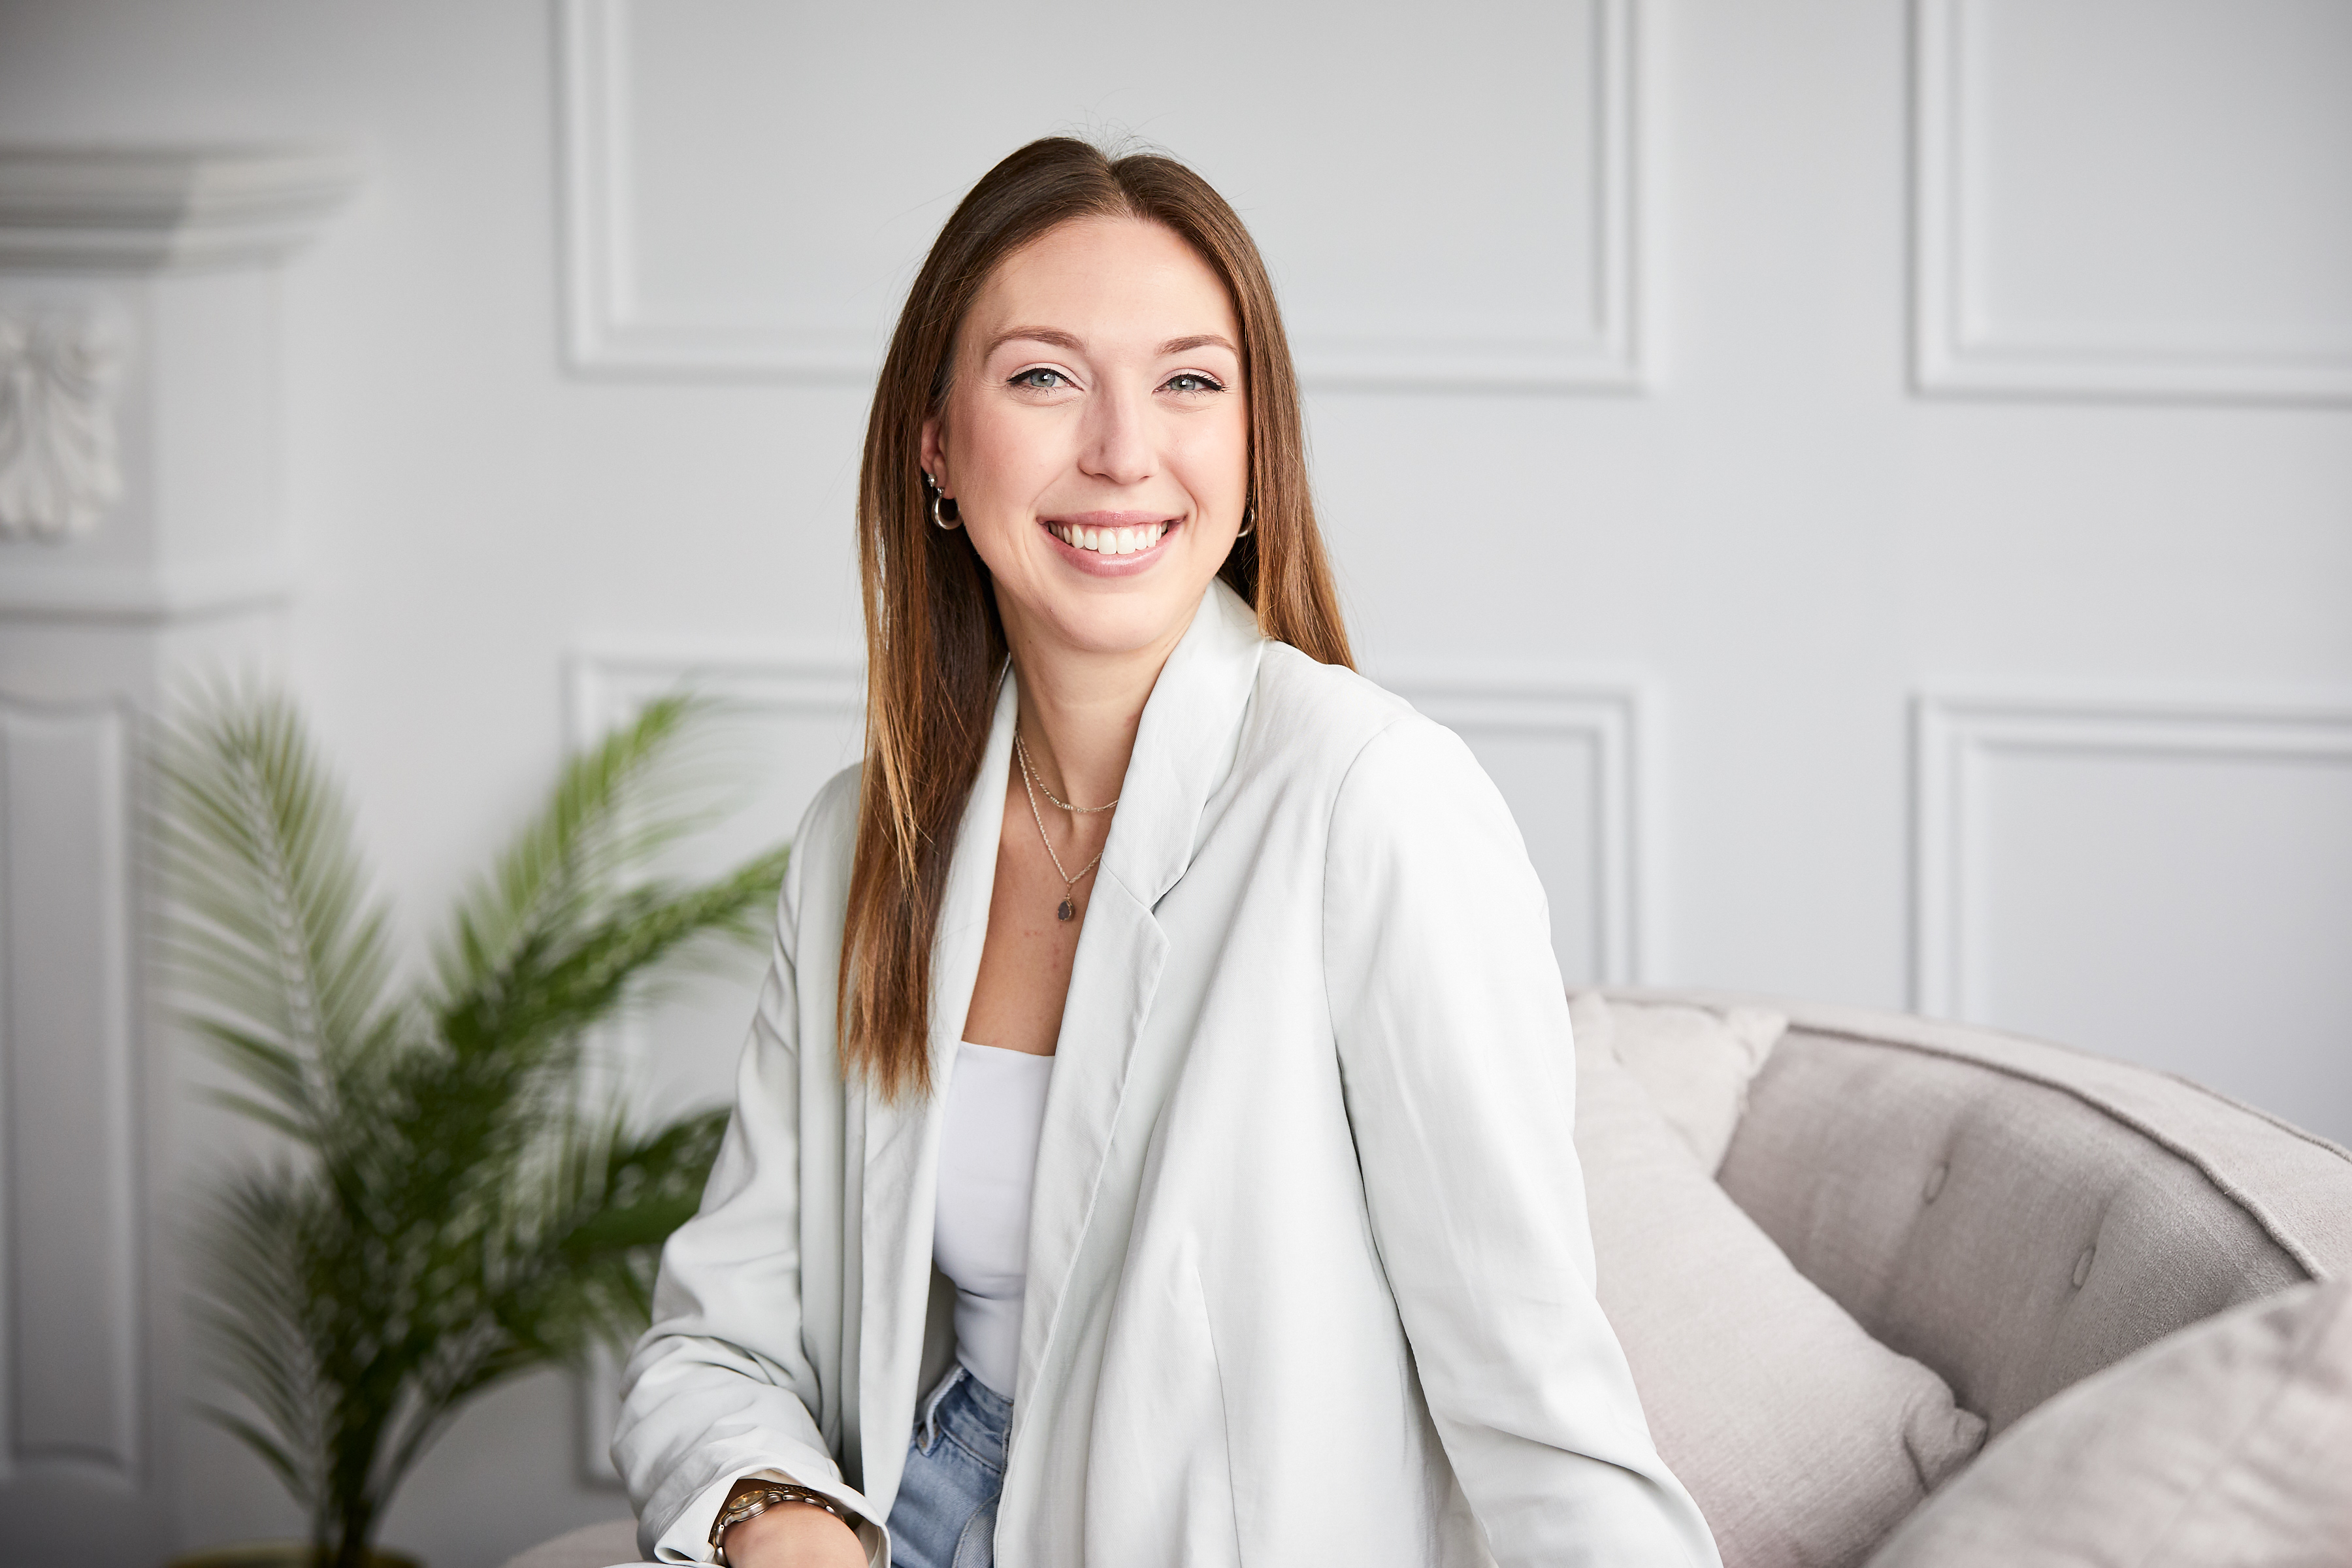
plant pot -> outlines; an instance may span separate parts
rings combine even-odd
[[[311,1544],[306,1541],[279,1540],[242,1542],[193,1552],[172,1559],[165,1568],[313,1568],[315,1560]],[[379,1550],[372,1551],[367,1559],[369,1568],[423,1568],[418,1560],[399,1552]]]

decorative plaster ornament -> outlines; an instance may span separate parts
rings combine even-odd
[[[121,334],[112,321],[95,310],[0,310],[0,539],[35,539],[53,542],[92,531],[121,492],[113,400],[123,357]]]

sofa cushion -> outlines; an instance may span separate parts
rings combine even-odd
[[[1580,1040],[1612,1049],[1710,1174],[1719,1167],[1747,1103],[1748,1086],[1789,1023],[1784,1014],[1748,1005],[1717,1009],[1675,1004],[1610,1001],[1591,991],[1571,998]]]
[[[2058,1391],[2165,1335],[2242,1302],[2352,1266],[2352,1154],[2188,1082],[2143,1068],[1988,1030],[1823,1005],[1785,1004],[1793,1024],[1757,1078],[1719,1179],[1800,1268],[1885,1343],[1934,1367],[1997,1433]]]
[[[2300,1285],[2177,1333],[2064,1391],[2024,1418],[1900,1528],[1875,1559],[1872,1568],[1950,1568],[1997,1562],[2006,1568],[2185,1568],[2203,1564],[2339,1565],[2352,1563],[2352,1280]]]
[[[1856,1563],[1982,1441],[1983,1422],[1955,1405],[1949,1388],[1928,1369],[1878,1344],[1825,1293],[1806,1280],[1703,1170],[1624,1068],[1600,1044],[1589,1005],[1580,1007],[1577,1074],[1576,1142],[1585,1169],[1601,1300],[1623,1344],[1660,1453],[1694,1496],[1715,1533],[1728,1568],[1835,1568]]]

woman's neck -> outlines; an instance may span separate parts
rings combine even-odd
[[[1163,666],[1187,627],[1176,626],[1165,638],[1146,647],[1110,654],[1084,650],[1018,626],[1008,616],[1006,628],[1018,684],[1018,726],[1032,763],[1065,800],[1091,806],[1108,803],[1119,796],[1143,709]]]

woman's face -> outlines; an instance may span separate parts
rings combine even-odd
[[[1016,649],[1050,646],[1115,655],[1172,643],[1181,633],[1242,527],[1247,495],[1248,420],[1235,313],[1221,279],[1181,237],[1159,225],[1130,219],[1087,219],[1066,223],[1003,261],[977,296],[961,329],[947,409],[923,428],[923,464],[956,506],[993,579],[999,606]]]

